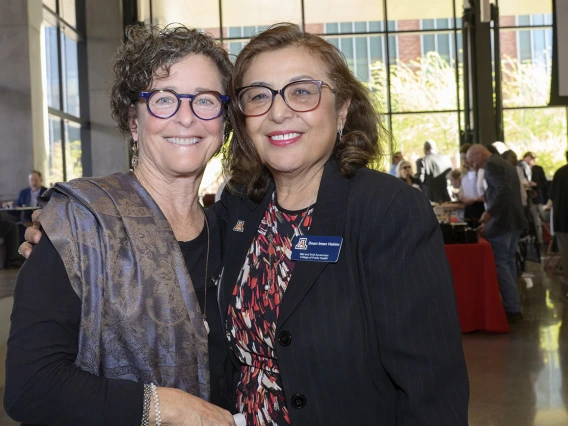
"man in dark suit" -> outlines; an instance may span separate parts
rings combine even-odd
[[[520,182],[516,169],[501,157],[492,153],[483,145],[475,144],[467,151],[467,160],[477,168],[484,168],[487,187],[485,195],[487,208],[480,219],[481,227],[484,235],[490,243],[493,249],[504,308],[509,319],[513,321],[522,318],[519,294],[517,284],[517,272],[515,258],[518,240],[521,232],[527,225],[527,220],[522,206],[520,190]]]
[[[431,201],[436,202],[447,202],[451,201],[447,186],[447,174],[452,168],[451,159],[446,155],[436,153],[436,144],[429,140],[424,143],[424,150],[425,156],[417,162],[417,177],[427,188],[426,194]]]
[[[565,289],[565,294],[568,296],[566,292],[566,286],[568,286],[568,164],[557,170],[554,175],[550,189],[548,194],[550,198],[548,201],[547,208],[553,207],[552,218],[552,228],[554,232],[555,238],[558,243],[562,263]],[[568,162],[568,150],[566,153],[566,159]]]
[[[531,211],[535,224],[539,243],[543,244],[542,217],[544,212],[543,208],[548,199],[548,189],[549,183],[542,167],[533,163],[531,170],[531,185],[533,188],[532,194],[533,194],[531,207]],[[533,160],[536,161],[536,156]]]
[[[37,198],[48,189],[42,185],[42,173],[36,170],[30,172],[28,177],[29,187],[22,189],[19,193],[18,197],[14,203],[14,207],[33,207],[38,205]],[[24,233],[26,228],[32,225],[32,210],[28,211],[24,211],[20,213],[16,213],[19,217],[21,224],[19,227],[20,242],[24,242]]]

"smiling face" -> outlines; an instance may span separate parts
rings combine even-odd
[[[281,96],[277,95],[271,108],[266,114],[256,117],[248,117],[246,121],[247,133],[251,139],[263,163],[270,171],[274,177],[297,176],[308,175],[315,170],[321,169],[333,151],[338,130],[346,120],[348,101],[338,111],[335,104],[335,96],[329,87],[323,86],[319,106],[310,112],[295,112],[288,107]],[[283,49],[259,54],[253,61],[243,77],[242,86],[261,84],[277,90],[294,81],[303,80],[320,80],[333,86],[325,68],[306,50],[296,47],[289,47]]]
[[[221,145],[223,133],[223,116],[208,121],[202,120],[195,116],[191,110],[188,99],[183,99],[178,112],[168,119],[161,119],[149,114],[145,100],[140,100],[136,106],[136,117],[130,120],[132,138],[138,142],[139,156],[139,167],[155,171],[168,178],[201,174],[210,158],[214,155]],[[205,91],[215,91],[224,94],[221,76],[215,64],[205,56],[192,54],[171,66],[169,76],[164,78],[155,78],[148,90],[159,89],[171,89],[180,94],[193,94]]]

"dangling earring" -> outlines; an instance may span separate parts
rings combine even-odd
[[[221,161],[223,170],[225,173],[228,169],[228,162],[226,145],[224,144],[221,149]]]
[[[132,143],[132,148],[131,165],[131,169],[134,171],[138,165],[138,160],[139,160],[138,156],[137,141],[133,140]]]
[[[343,131],[343,126],[340,126],[338,133],[339,137],[339,142],[341,142]]]
[[[224,172],[228,172],[229,164],[228,156],[227,151],[227,147],[229,143],[229,137],[231,133],[230,127],[226,126],[224,131],[221,150],[221,159],[222,167]]]

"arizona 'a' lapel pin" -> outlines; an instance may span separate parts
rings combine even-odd
[[[233,231],[240,232],[244,232],[244,223],[246,223],[242,220],[238,220],[235,226],[234,225]]]

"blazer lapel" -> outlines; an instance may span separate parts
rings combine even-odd
[[[236,261],[225,263],[225,268],[220,285],[218,302],[220,307],[222,320],[224,325],[226,317],[231,294],[243,265],[246,255],[257,232],[262,218],[271,199],[272,194],[274,190],[274,186],[270,186],[263,200],[259,204],[247,198],[238,206],[238,211],[230,214],[229,217],[232,218],[234,223],[228,223],[225,244],[225,251],[232,250],[231,258]]]
[[[335,161],[329,160],[325,167],[321,182],[316,204],[314,209],[312,225],[306,234],[317,236],[339,236],[343,237],[349,180],[342,176]],[[327,267],[329,263],[317,262],[296,261],[293,273],[281,303],[277,326],[277,330],[281,327],[296,308],[311,288],[320,274]]]

